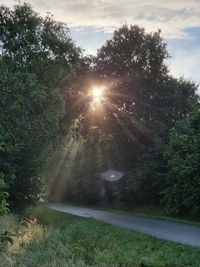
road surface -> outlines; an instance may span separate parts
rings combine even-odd
[[[49,207],[56,210],[75,215],[83,217],[89,217],[122,227],[129,229],[147,234],[158,238],[177,242],[194,246],[200,247],[200,227],[191,225],[162,220],[157,219],[145,218],[137,216],[122,214],[114,212],[98,210],[70,205],[53,203],[49,203],[48,206]]]

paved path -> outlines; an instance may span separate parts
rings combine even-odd
[[[107,211],[97,210],[75,206],[63,204],[59,204],[49,203],[48,206],[49,207],[56,210],[75,215],[85,217],[90,217],[112,224],[136,231],[151,235],[159,238],[177,242],[181,243],[200,247],[200,227],[191,225],[162,220],[146,218],[129,215],[112,212]]]

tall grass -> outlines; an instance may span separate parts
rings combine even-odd
[[[13,266],[28,267],[87,267],[91,266],[96,267],[102,267],[106,266],[111,267],[194,267],[200,267],[200,249],[157,239],[146,235],[134,232],[91,219],[78,217],[51,210],[46,208],[38,208],[27,211],[33,218],[20,221],[17,217],[8,216],[5,220],[15,230],[20,231],[21,235],[15,237],[13,245],[8,245],[6,249],[1,253],[0,267],[9,267]]]

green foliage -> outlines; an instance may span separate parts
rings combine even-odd
[[[0,172],[0,216],[7,214],[9,211],[7,200],[8,196],[8,193],[4,190],[6,190],[5,187],[4,176],[2,172]]]
[[[7,231],[6,231],[0,235],[0,241],[3,243],[8,243],[13,244],[13,238],[11,237],[11,233]]]
[[[0,40],[1,44],[0,65],[0,106],[1,110],[0,117],[0,141],[2,148],[0,152],[0,168],[3,174],[7,192],[9,193],[9,200],[11,206],[20,207],[37,201],[43,188],[44,179],[41,174],[41,170],[43,162],[48,151],[55,143],[60,129],[60,122],[64,115],[64,97],[62,93],[63,89],[76,73],[80,60],[80,50],[76,48],[69,36],[68,30],[64,24],[54,21],[51,17],[41,18],[28,4],[16,5],[13,10],[3,6],[0,7]]]
[[[199,177],[200,169],[200,156],[199,152],[200,148],[200,111],[196,110],[192,115],[179,123],[176,128],[172,131],[169,144],[166,151],[166,157],[168,161],[169,173],[168,171],[167,187],[163,194],[165,194],[164,199],[167,205],[167,209],[171,212],[176,214],[180,214],[189,215],[195,217],[200,217],[200,175]]]
[[[96,57],[90,60],[91,71],[84,73],[81,85],[78,81],[76,86],[78,94],[74,96],[73,103],[79,103],[75,113],[78,121],[76,132],[85,140],[85,144],[81,146],[80,152],[77,158],[73,159],[75,166],[66,181],[66,194],[69,199],[78,200],[85,203],[102,199],[101,192],[107,191],[107,196],[103,197],[109,202],[116,200],[124,202],[130,206],[151,204],[158,206],[162,197],[162,192],[166,187],[167,163],[163,154],[168,143],[171,129],[179,120],[189,117],[193,106],[197,105],[198,97],[196,93],[197,87],[194,83],[181,79],[170,77],[165,61],[168,56],[167,48],[161,36],[161,32],[147,33],[142,27],[125,25],[115,31],[111,39],[106,42],[99,50]],[[125,171],[125,176],[119,181],[115,183],[105,183],[96,179],[100,173],[109,168]],[[104,102],[91,108],[91,100],[88,96],[88,89],[96,84],[105,85]]]
[[[166,74],[166,68],[163,64],[163,60],[169,56],[166,49],[166,44],[162,40],[160,36],[161,31],[156,32],[151,34],[146,33],[144,28],[137,26],[131,26],[125,25],[120,28],[114,32],[112,39],[108,40],[104,46],[98,51],[97,60],[98,64],[96,68],[101,74],[105,74],[114,77],[118,77],[125,73],[128,76],[134,74],[139,77],[140,75],[153,76],[155,79]]]
[[[19,223],[18,220],[17,216],[14,215],[10,213],[8,214],[4,214],[4,216],[1,216],[0,219],[0,260],[0,265],[2,265],[2,263],[1,261],[4,253],[7,251],[8,247],[12,245],[17,237],[20,231]]]
[[[82,57],[80,48],[76,47],[69,35],[69,31],[65,24],[55,21],[50,15],[43,18],[26,3],[10,9],[4,6],[0,7],[0,137],[0,214],[8,213],[8,202],[11,208],[32,204],[40,198],[45,182],[44,172],[42,172],[43,163],[49,153],[65,134],[67,140],[60,154],[60,161],[56,169],[54,180],[49,187],[51,195],[61,196],[59,200],[70,199],[87,203],[97,202],[103,198],[108,201],[119,200],[131,206],[149,203],[158,205],[164,193],[164,200],[170,212],[185,213],[200,217],[199,194],[199,117],[197,87],[194,83],[181,79],[171,77],[164,61],[169,57],[166,45],[161,36],[161,31],[147,33],[143,27],[124,25],[115,31],[112,37],[99,49],[96,57]],[[125,176],[116,183],[104,183],[98,175],[109,168],[114,168],[125,172]],[[88,89],[97,84],[105,86],[103,101],[99,106],[92,106],[92,100],[88,93]]]
[[[117,193],[119,194],[121,201],[126,203],[126,205],[131,206],[159,205],[162,191],[165,187],[165,182],[166,164],[163,158],[163,151],[165,144],[160,140],[156,140],[154,144],[150,147],[148,151],[143,151],[136,164],[134,164],[134,168],[130,169],[122,180],[119,184],[117,188]]]
[[[109,91],[105,103],[106,114],[104,116],[104,123],[98,124],[98,117],[96,125],[99,129],[112,135],[117,147],[114,153],[120,155],[121,165],[118,163],[113,167],[125,169],[127,173],[120,183],[115,186],[115,194],[117,198],[131,205],[151,203],[158,204],[161,198],[161,193],[166,184],[165,178],[166,172],[166,161],[163,156],[163,152],[166,144],[168,143],[170,130],[178,120],[188,116],[191,112],[191,105],[197,103],[198,99],[196,92],[197,86],[190,82],[180,79],[179,80],[169,76],[168,71],[164,61],[168,56],[167,48],[160,35],[160,31],[150,34],[146,33],[144,29],[138,26],[129,26],[125,25],[114,32],[113,37],[99,50],[95,60],[96,64],[94,68],[95,75],[99,75],[100,82],[108,83]],[[106,105],[107,101],[110,105]]]

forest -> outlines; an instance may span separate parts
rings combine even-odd
[[[163,208],[169,214],[200,219],[200,114],[198,85],[186,79],[173,77],[165,61],[170,57],[160,30],[150,33],[138,25],[123,25],[114,31],[112,36],[98,51],[96,56],[86,55],[70,36],[70,32],[67,25],[57,21],[51,16],[42,17],[28,4],[18,4],[13,10],[5,6],[0,6],[0,181],[0,216],[13,211],[18,211],[42,201],[74,202],[91,205],[118,203],[129,208],[149,205]],[[116,181],[107,181],[100,178],[100,173],[113,169],[123,172],[123,177]],[[96,98],[91,95],[92,88],[96,88]],[[98,96],[98,90],[102,90],[102,96]]]

